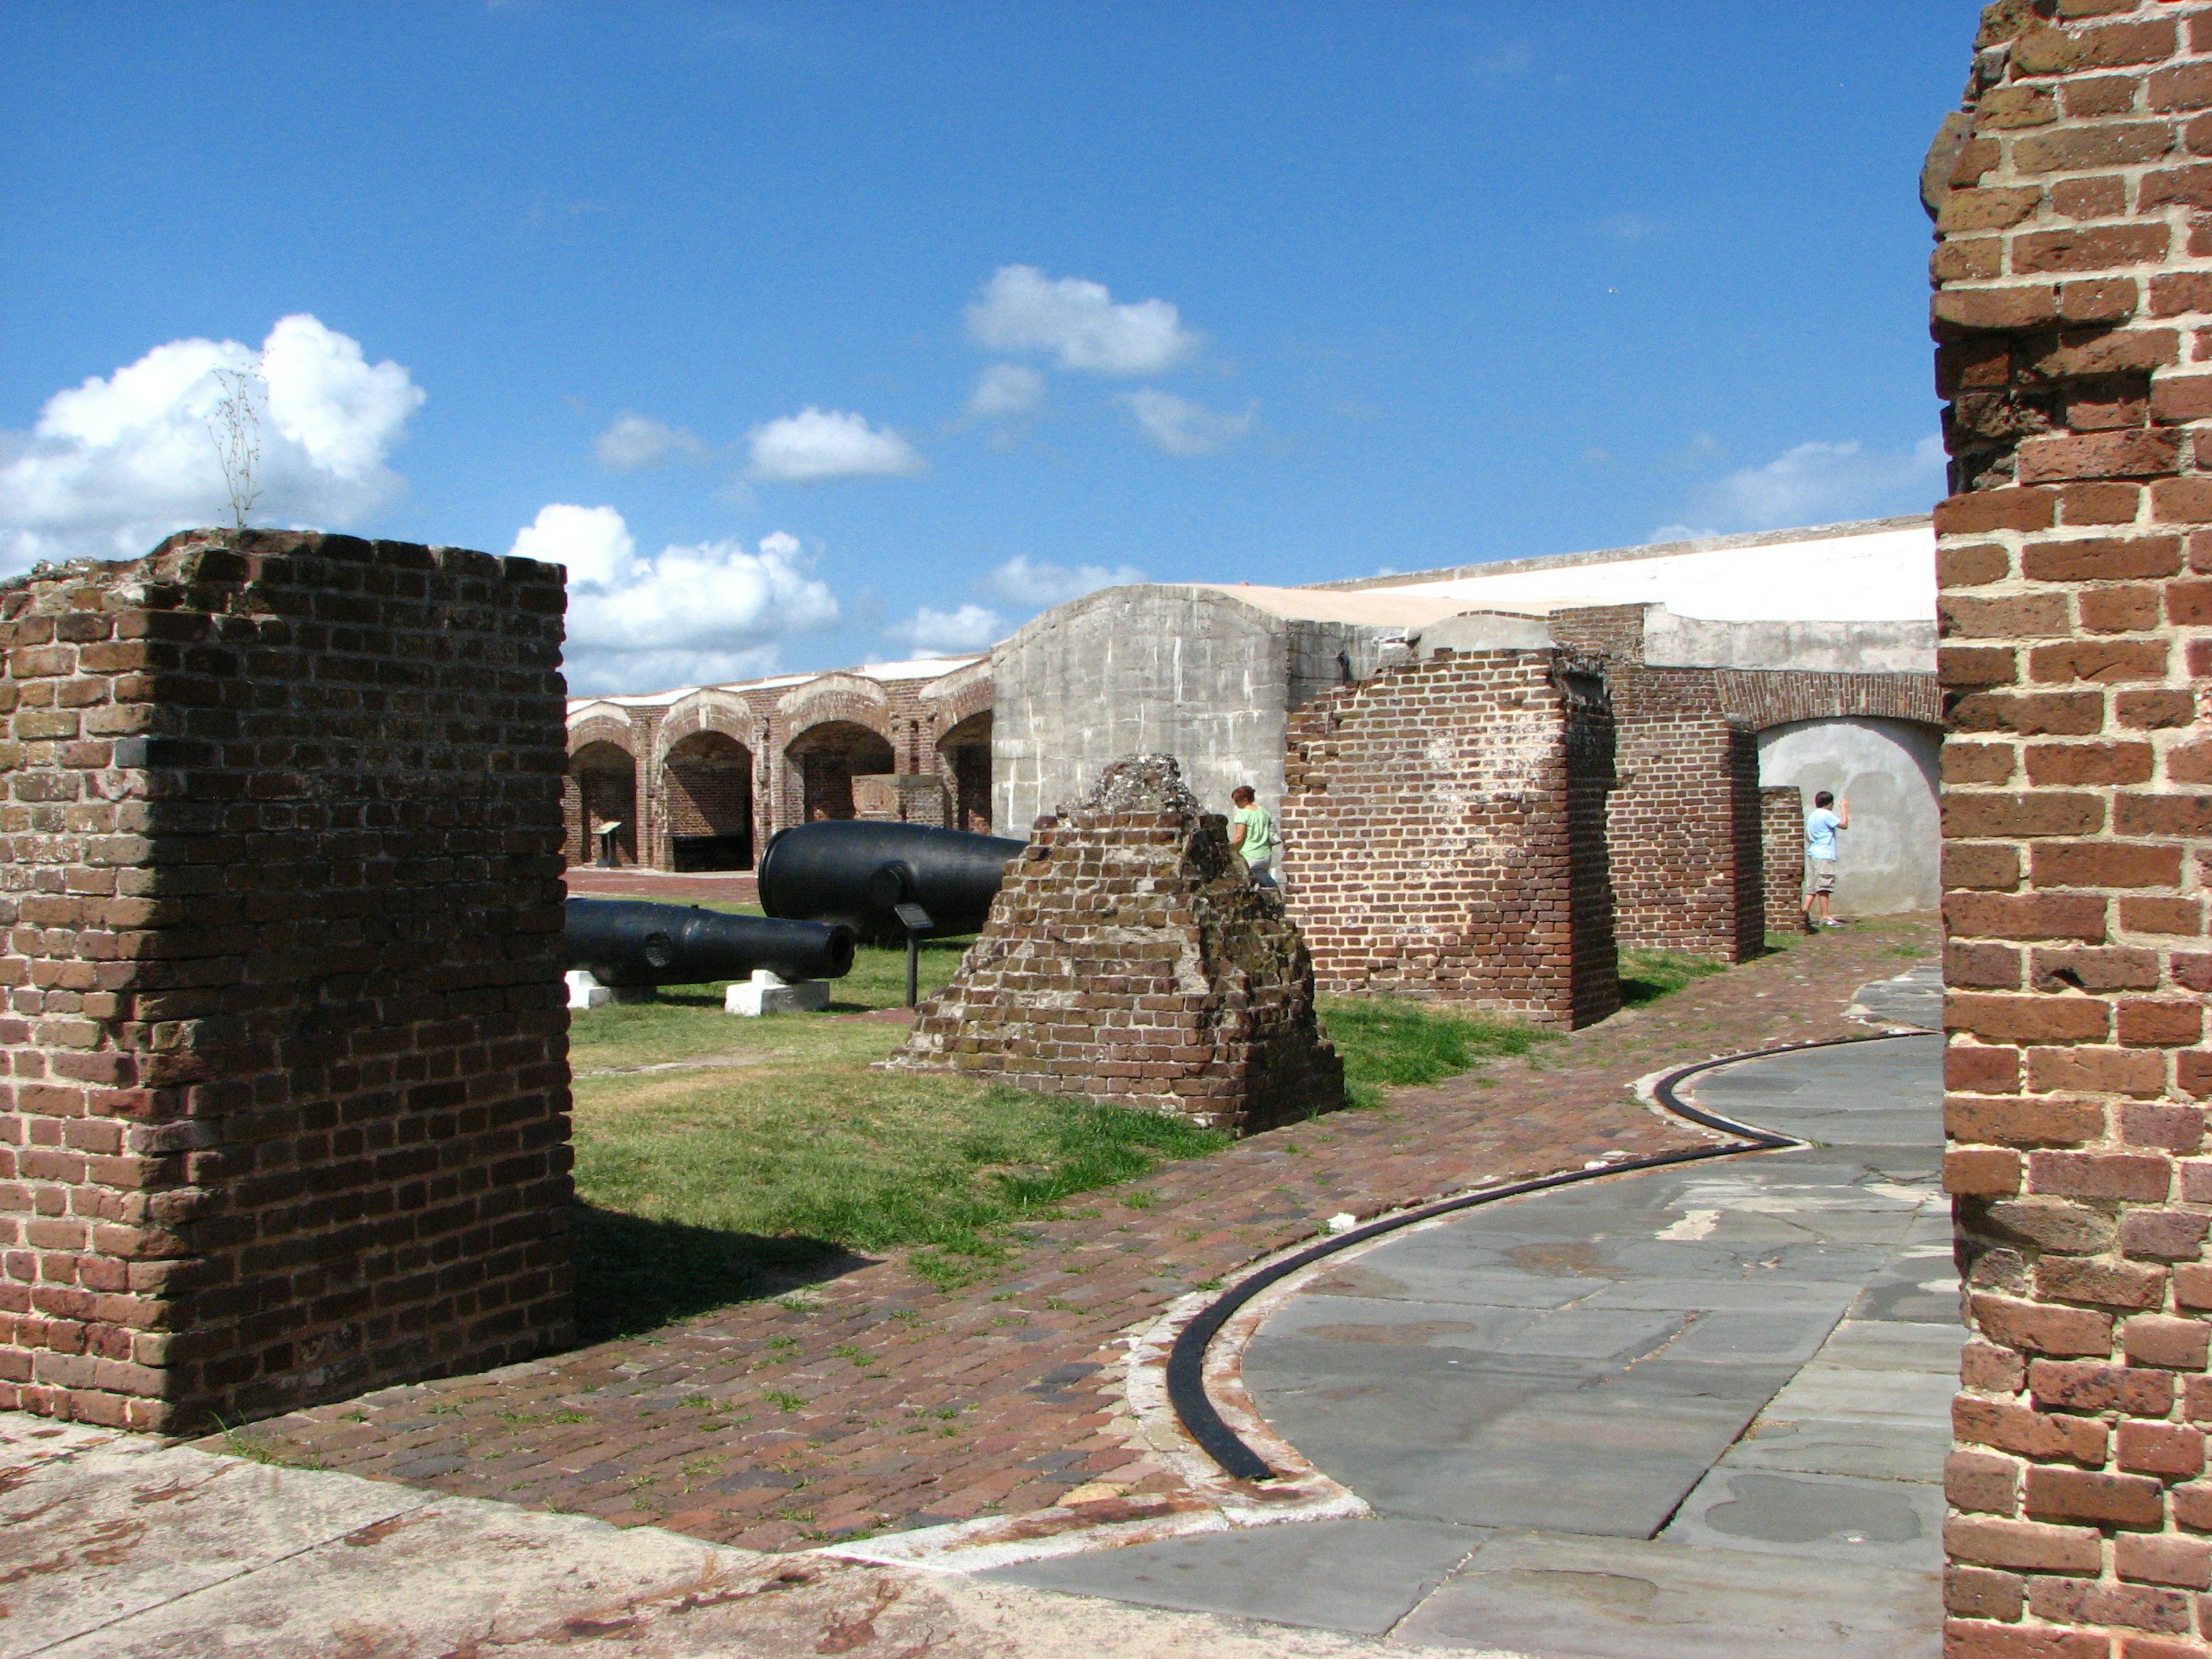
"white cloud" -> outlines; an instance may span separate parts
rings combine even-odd
[[[368,363],[358,343],[303,313],[279,319],[257,352],[239,342],[186,338],[155,347],[136,362],[52,396],[28,434],[0,434],[0,565],[12,573],[44,558],[137,556],[174,530],[228,521],[228,494],[209,422],[225,392],[221,373],[261,372],[255,520],[342,528],[359,522],[404,490],[404,481],[385,465],[425,395],[396,362]]]
[[[1869,452],[1858,441],[1802,443],[1769,463],[1734,471],[1701,491],[1697,500],[1700,523],[1665,525],[1653,534],[1669,539],[1727,532],[1798,526],[1926,510],[1942,495],[1945,454],[1940,437],[1930,434],[1905,454]]]
[[[509,551],[514,556],[566,565],[572,584],[603,586],[622,580],[630,571],[635,558],[635,544],[621,514],[611,506],[586,507],[566,504],[549,504],[541,509],[533,523],[519,532]]]
[[[1041,372],[1024,365],[1001,362],[989,365],[981,372],[968,404],[969,415],[986,418],[1007,416],[1024,413],[1038,406],[1044,398],[1045,380]]]
[[[1048,562],[1035,563],[1018,555],[993,570],[975,586],[980,592],[1026,612],[1043,610],[1105,587],[1145,582],[1147,573],[1133,566],[1105,567],[1090,564],[1070,568]]]
[[[594,440],[594,454],[599,465],[613,471],[631,471],[659,467],[672,456],[696,461],[707,459],[708,448],[695,432],[624,410]]]
[[[1190,356],[1198,344],[1198,336],[1182,326],[1176,307],[1161,299],[1116,304],[1105,285],[1078,277],[1052,280],[1033,265],[1008,265],[997,270],[964,315],[971,340],[990,350],[1009,352],[1035,350],[1051,353],[1062,368],[1116,375],[1152,374],[1163,372]]]
[[[1181,457],[1212,453],[1249,434],[1256,423],[1256,405],[1238,416],[1225,416],[1177,395],[1147,386],[1121,396],[1121,400],[1130,409],[1147,439],[1164,452]]]
[[[752,477],[771,481],[811,482],[847,477],[908,476],[927,470],[927,462],[904,437],[888,428],[872,428],[860,414],[808,407],[797,415],[775,419],[754,428],[749,437]]]
[[[908,646],[916,656],[921,657],[962,654],[981,649],[994,642],[1004,631],[1004,623],[999,614],[979,605],[963,604],[957,611],[947,612],[924,606],[918,609],[913,618],[884,629],[886,635]]]
[[[516,538],[510,553],[567,563],[573,583],[568,611],[567,667],[571,690],[581,694],[637,691],[743,678],[774,671],[781,637],[830,625],[840,618],[836,596],[817,579],[797,538],[778,531],[762,538],[752,551],[733,541],[668,545],[654,558],[640,557],[626,526],[614,508],[550,504]]]

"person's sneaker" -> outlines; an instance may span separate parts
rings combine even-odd
[[[1844,924],[1838,919],[1831,918],[1824,921],[1820,924],[1821,927],[1832,928],[1840,927]]]

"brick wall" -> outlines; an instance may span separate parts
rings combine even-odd
[[[1759,789],[1762,831],[1763,884],[1765,931],[1786,935],[1802,931],[1806,860],[1802,791],[1794,785]]]
[[[1601,809],[1611,772],[1611,725],[1601,683],[1552,650],[1438,653],[1324,694],[1291,717],[1281,815],[1283,880],[1322,989],[1437,999],[1565,1025],[1600,1018],[1618,1006]]]
[[[191,1431],[429,1375],[477,1370],[540,1352],[568,1335],[566,1016],[559,977],[562,586],[558,568],[462,551],[289,532],[187,533],[135,563],[51,568],[0,587],[6,801],[0,805],[0,1406],[155,1431]]]
[[[1039,821],[1023,854],[1012,862],[985,927],[946,990],[921,1004],[910,1039],[890,1064],[909,1069],[957,1070],[1012,1085],[1182,1118],[1204,1126],[1248,1134],[1342,1106],[1342,1064],[1316,1020],[1312,963],[1277,896],[1259,890],[1228,844],[1223,817],[1202,813],[1169,757],[1137,757],[1113,764],[1087,799]]]
[[[1953,725],[1944,758],[1948,1010],[1947,1171],[1971,1297],[1949,1483],[1949,1654],[2178,1659],[2207,1654],[2212,1571],[2212,1480],[2205,1477],[2212,1273],[2203,1249],[2212,1199],[2203,1103],[2212,1090],[2203,1015],[2212,978],[2203,892],[2212,848],[2212,750],[2203,712],[2212,629],[2212,6],[2129,0],[2069,0],[2053,7],[2007,3],[1985,12],[1964,118],[1946,125],[1924,185],[1939,217],[1934,324],[1955,495],[1937,510],[1945,680]]]
[[[1931,725],[1943,718],[1936,682],[1926,674],[1649,665],[1644,661],[1644,605],[1570,608],[1552,617],[1553,635],[1561,646],[1601,659],[1617,727],[1618,781],[1609,801],[1609,827],[1620,944],[1742,960],[1763,949],[1767,904],[1756,746],[1757,732],[1803,720],[1852,716],[1907,720]]]

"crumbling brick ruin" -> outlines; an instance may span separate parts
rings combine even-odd
[[[1109,767],[1089,798],[1039,821],[951,986],[921,1006],[910,1039],[890,1065],[920,1069],[949,1069],[1116,1106],[1162,1112],[1207,1127],[1249,1134],[1341,1106],[1343,1066],[1315,1018],[1313,971],[1304,943],[1275,897],[1256,888],[1227,841],[1223,817],[1203,813],[1170,757],[1134,757]]]
[[[2207,863],[2212,863],[2212,757],[2203,702],[2212,671],[2212,6],[2134,0],[2007,1],[1985,11],[1964,113],[1946,123],[1924,187],[1938,220],[1934,324],[1955,494],[1937,510],[1951,736],[1944,757],[1949,1023],[1947,1171],[1971,1298],[1949,1486],[1947,1652],[1961,1659],[2183,1659],[2212,1649],[2212,1479],[2206,1478],[2212,1329],[2212,1160],[2204,1134],[2212,1058],[2205,1045]]]
[[[1317,982],[1328,991],[1414,994],[1573,1027],[1601,1019],[1620,1006],[1604,816],[1612,777],[1613,734],[1609,705],[1594,665],[1551,649],[1444,651],[1322,695],[1291,718],[1287,789],[1280,818],[1290,908],[1313,954]]]
[[[471,552],[294,532],[189,532],[134,562],[44,568],[0,589],[8,798],[0,809],[0,908],[9,926],[0,1039],[8,1101],[0,1127],[0,1407],[174,1432],[524,1358],[568,1337],[567,1064],[559,954],[562,574],[557,568]]]

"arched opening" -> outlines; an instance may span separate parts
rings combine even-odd
[[[857,816],[853,784],[854,777],[889,775],[896,771],[896,758],[890,742],[873,731],[853,722],[832,721],[810,727],[790,743],[785,753],[799,781],[799,820],[850,819]]]
[[[753,863],[753,759],[750,749],[720,732],[701,732],[682,739],[670,749],[663,769],[664,806],[673,870],[683,872],[749,869]]]
[[[1796,835],[1817,792],[1826,790],[1850,805],[1850,827],[1840,835],[1834,905],[1838,915],[1876,915],[1936,908],[1942,902],[1939,787],[1940,729],[1910,720],[1854,716],[1791,722],[1758,732],[1759,779],[1761,787],[1791,787],[1802,794]],[[1772,826],[1773,834],[1794,833],[1784,822]]]
[[[942,770],[946,778],[951,811],[951,827],[971,833],[989,834],[992,823],[992,714],[988,709],[970,716],[951,728],[939,741]]]
[[[564,795],[564,854],[572,866],[604,863],[615,867],[633,866],[637,861],[635,765],[632,756],[616,744],[602,741],[585,744],[570,757]]]

